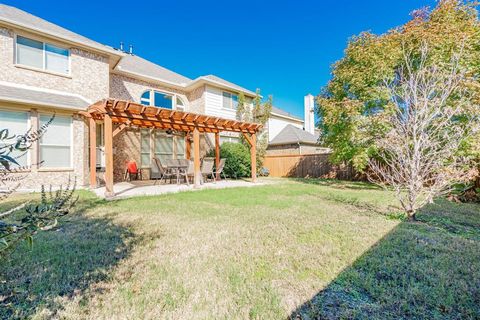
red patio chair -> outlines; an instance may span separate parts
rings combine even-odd
[[[141,170],[138,169],[136,162],[132,160],[133,161],[127,161],[126,164],[126,168],[124,178],[125,182],[128,178],[129,181],[136,180],[142,180],[142,177]]]

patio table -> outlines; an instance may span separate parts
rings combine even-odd
[[[180,174],[182,170],[187,170],[188,166],[188,160],[184,159],[169,159],[167,160],[166,161],[166,168],[172,172],[176,173],[177,180],[176,184],[179,184],[180,180]]]

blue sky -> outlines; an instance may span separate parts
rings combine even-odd
[[[260,88],[264,96],[272,93],[276,106],[303,117],[303,96],[308,93],[317,94],[329,79],[331,64],[341,58],[349,37],[366,30],[382,33],[407,21],[413,9],[435,4],[434,0],[368,1],[341,0],[317,1],[303,0],[289,1],[181,1],[177,0],[161,1],[56,1],[8,0],[2,2],[12,5],[102,43],[117,47],[121,41],[134,45],[134,53],[191,78],[207,74],[214,74],[250,89]]]

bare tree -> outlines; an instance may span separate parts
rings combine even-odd
[[[378,117],[387,117],[388,128],[386,134],[377,140],[376,145],[379,156],[369,161],[370,170],[368,177],[370,181],[395,190],[397,198],[411,221],[415,219],[416,212],[427,203],[433,202],[434,198],[449,192],[453,183],[464,181],[474,175],[471,164],[472,159],[466,156],[460,156],[458,152],[464,142],[480,130],[478,106],[469,102],[466,82],[470,81],[459,65],[459,55],[454,55],[450,63],[445,64],[429,62],[428,46],[422,44],[419,55],[404,50],[404,64],[398,71],[394,80],[385,83],[391,101],[390,108]]]

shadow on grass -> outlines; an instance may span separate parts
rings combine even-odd
[[[89,197],[82,197],[75,207],[75,211],[64,218],[57,229],[38,234],[34,238],[34,244],[31,250],[23,244],[18,248],[4,261],[0,261],[0,319],[21,319],[30,317],[41,311],[49,318],[54,317],[62,307],[58,298],[78,296],[86,301],[85,289],[95,290],[94,284],[109,279],[112,269],[123,259],[129,255],[133,244],[137,241],[126,227],[115,225],[108,216],[100,218],[89,217],[85,212],[102,204],[104,201]]]
[[[356,181],[350,181],[334,179],[310,178],[289,178],[293,181],[308,184],[322,186],[327,186],[333,188],[340,189],[363,190],[383,190],[382,188],[374,184],[368,182]]]
[[[311,299],[300,306],[290,315],[289,319],[471,319],[480,319],[480,204],[454,204],[441,199],[438,204],[426,207],[419,216],[420,221],[415,223],[403,222],[358,259],[354,264],[342,271],[338,277]]]

